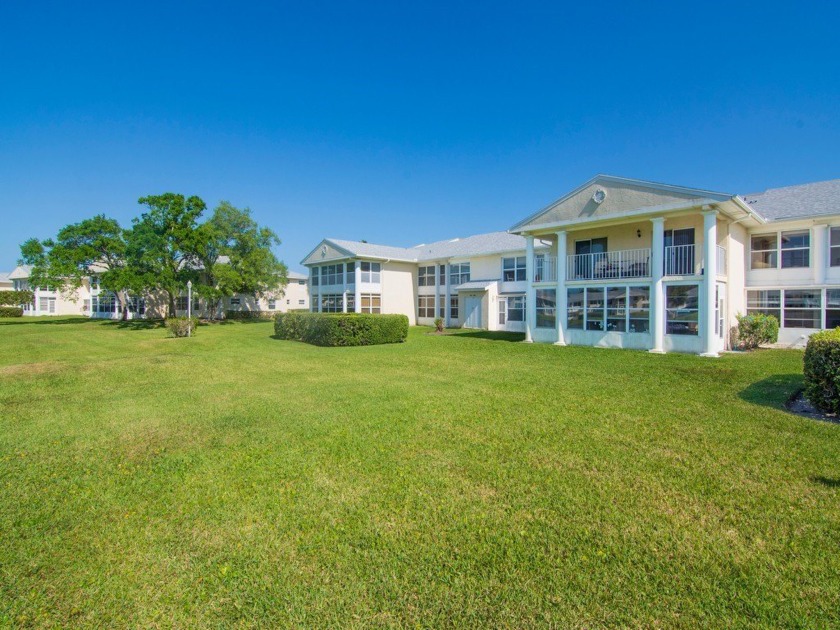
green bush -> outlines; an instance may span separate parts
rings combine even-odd
[[[23,317],[23,309],[19,307],[0,306],[0,317],[10,318],[11,317]]]
[[[778,340],[779,322],[775,316],[762,314],[749,314],[747,315],[738,315],[737,318],[738,323],[737,334],[738,345],[739,349],[747,350],[756,348],[762,344],[774,343]]]
[[[26,304],[33,303],[34,299],[34,292],[27,290],[22,290],[20,291],[0,291],[0,306],[19,306]]]
[[[224,317],[229,320],[250,320],[254,319],[271,320],[276,313],[272,311],[241,311],[227,310]]]
[[[408,318],[404,315],[363,314],[351,313],[343,314],[301,313],[279,313],[275,317],[275,335],[282,339],[295,340],[321,346],[354,346],[373,345],[405,342],[408,332]]]
[[[184,316],[174,317],[165,319],[165,324],[169,332],[169,337],[185,337],[194,335],[198,324],[198,318],[194,317],[191,318]]]
[[[827,413],[840,413],[840,327],[832,330],[826,330],[811,335],[807,343],[804,358],[805,396],[814,406]]]

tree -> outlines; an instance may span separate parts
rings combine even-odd
[[[32,265],[29,281],[31,286],[50,286],[59,288],[63,292],[71,295],[82,286],[84,280],[93,275],[99,276],[101,287],[114,293],[122,306],[123,317],[128,318],[129,292],[143,287],[131,269],[126,266],[126,249],[125,232],[115,220],[101,214],[77,223],[68,225],[61,229],[55,238],[42,241],[30,239],[21,246],[22,263]]]
[[[252,216],[249,208],[239,209],[223,200],[215,210],[211,218],[197,229],[195,240],[197,257],[202,271],[196,291],[211,303],[211,315],[217,311],[222,298],[237,293],[245,293],[259,295],[282,295],[287,281],[287,267],[273,254],[272,247],[280,244],[280,240],[274,232],[268,228],[259,226]]]
[[[149,289],[159,289],[167,295],[169,316],[175,315],[175,299],[185,288],[188,280],[197,280],[197,268],[199,244],[198,220],[206,208],[206,204],[197,196],[186,198],[181,194],[166,193],[161,195],[142,197],[137,201],[149,209],[138,218],[133,220],[133,227],[127,234],[126,253],[127,265],[142,285]]]

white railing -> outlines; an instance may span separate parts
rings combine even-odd
[[[727,267],[726,250],[720,246],[716,246],[716,265],[717,275],[727,275]]]
[[[664,275],[696,275],[695,258],[695,245],[691,245],[665,246],[665,260]]]
[[[598,253],[568,255],[567,260],[566,280],[617,279],[646,277],[650,275],[650,263],[651,251],[648,247],[644,249],[622,250]]]
[[[534,271],[533,282],[557,282],[557,277],[556,273],[557,267],[557,258],[554,256],[539,256],[534,258]]]

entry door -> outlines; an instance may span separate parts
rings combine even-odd
[[[479,296],[466,296],[465,301],[466,316],[464,322],[464,328],[470,328],[479,329],[482,327],[481,316],[481,306],[482,298]]]
[[[576,265],[575,272],[575,277],[579,278],[590,279],[594,277],[594,270],[607,251],[607,238],[594,238],[596,239],[579,240],[575,242]],[[584,256],[584,254],[593,254],[590,256]]]

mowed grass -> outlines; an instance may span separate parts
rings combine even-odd
[[[828,627],[840,625],[840,427],[787,414],[781,405],[801,384],[801,352],[763,351],[712,360],[689,356],[515,343],[480,333],[436,336],[414,328],[407,344],[330,350],[273,339],[270,322],[202,327],[194,339],[168,339],[162,328],[60,318],[0,321],[0,623],[5,626],[190,627],[417,627]]]

